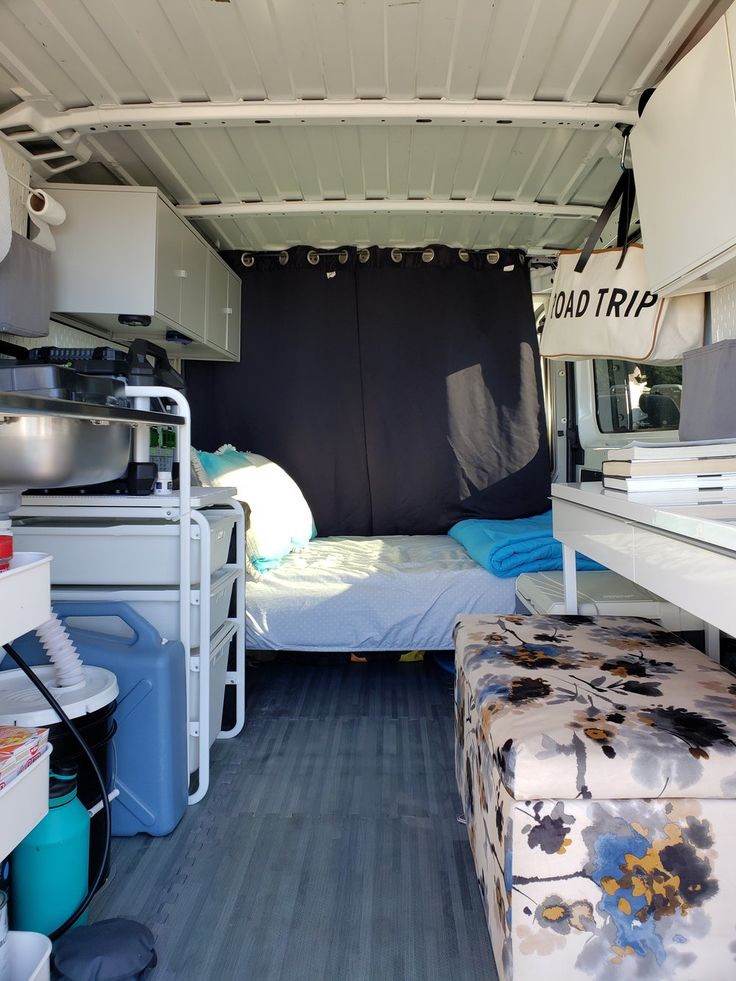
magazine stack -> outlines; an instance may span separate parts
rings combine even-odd
[[[7,726],[0,726],[0,789],[4,788],[37,759],[44,751],[48,741],[48,729],[41,729]]]

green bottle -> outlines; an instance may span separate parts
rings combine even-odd
[[[11,891],[10,914],[13,929],[49,935],[71,916],[86,895],[88,882],[90,820],[88,812],[77,796],[77,766],[54,766],[50,774],[49,811],[44,818],[14,850],[11,857]],[[86,911],[75,925],[87,923]]]

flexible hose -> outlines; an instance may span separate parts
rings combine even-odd
[[[52,613],[51,618],[36,629],[36,633],[55,669],[56,687],[67,687],[84,683],[84,673],[82,663],[76,648],[63,623],[56,614]]]
[[[48,936],[54,942],[73,925],[85,911],[102,882],[110,850],[111,840],[111,810],[104,779],[97,763],[87,744],[74,724],[45,685],[25,662],[11,644],[4,644],[4,649],[8,655],[23,672],[46,700],[69,730],[78,743],[94,772],[100,788],[106,825],[105,842],[100,864],[93,883],[86,895],[72,915]]]

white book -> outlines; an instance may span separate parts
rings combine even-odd
[[[649,460],[614,461],[607,460],[603,462],[602,468],[604,476],[619,477],[631,477],[693,475],[736,474],[736,457],[715,457],[707,459]]]
[[[667,460],[700,459],[719,457],[727,457],[736,455],[736,440],[715,440],[714,441],[672,442],[653,443],[633,441],[624,446],[609,449],[607,455],[608,460],[628,461],[637,460]]]
[[[714,507],[720,505],[728,508],[728,517],[732,520],[736,519],[736,514],[730,514],[736,505],[736,489],[729,491],[714,490],[706,491],[679,491],[675,490],[651,492],[627,493],[625,490],[606,488],[608,493],[636,503],[655,505],[663,507],[672,506],[682,506],[708,504]],[[709,515],[715,518],[720,516],[709,510]]]
[[[728,475],[658,475],[638,477],[626,477],[604,476],[604,486],[609,488],[625,490],[630,493],[634,492],[683,491],[715,490],[722,489],[736,490],[736,474]]]

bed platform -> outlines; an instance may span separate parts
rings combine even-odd
[[[471,560],[462,546],[446,536],[419,535],[379,537],[331,537],[313,540],[304,550],[288,555],[281,565],[257,581],[249,580],[246,585],[246,646],[251,650],[326,651],[343,652],[453,649],[452,626],[458,613],[486,612],[509,613],[515,609],[514,579],[498,579]]]

